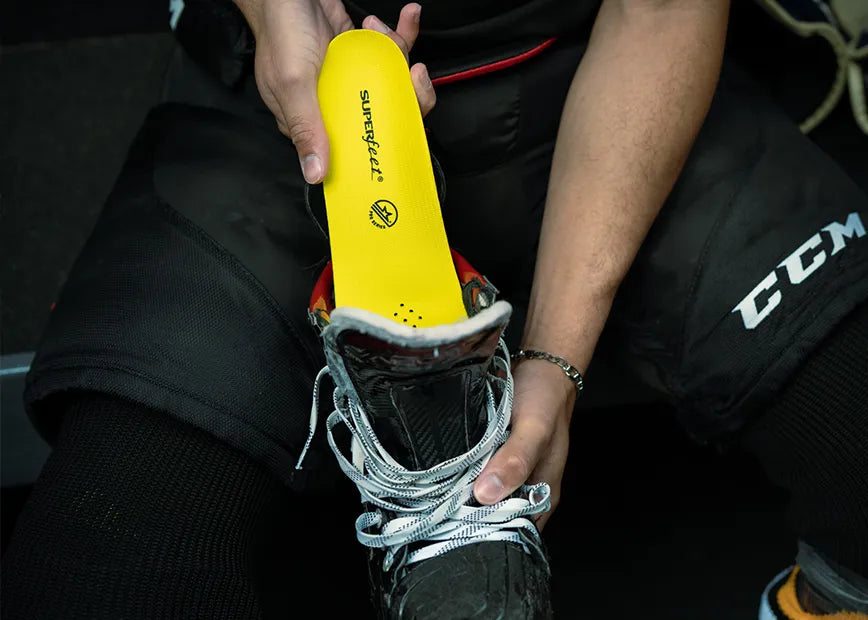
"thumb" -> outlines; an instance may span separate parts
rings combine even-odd
[[[285,126],[280,128],[292,141],[297,151],[303,175],[307,183],[312,184],[320,183],[326,175],[329,159],[329,144],[316,93],[316,78],[313,77],[302,84],[296,83],[287,86],[278,98]]]
[[[513,424],[511,433],[509,438],[494,455],[479,476],[474,486],[474,495],[481,504],[493,504],[507,497],[519,487],[526,482],[536,466],[542,453],[552,437],[548,425],[535,416],[526,414],[518,417]]]

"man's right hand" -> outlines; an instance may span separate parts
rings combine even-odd
[[[256,83],[263,101],[275,116],[280,131],[292,140],[296,148],[305,180],[313,184],[321,182],[327,171],[329,159],[329,145],[317,98],[317,81],[328,44],[337,35],[354,27],[340,0],[235,0],[251,28],[256,39],[255,72]],[[395,32],[374,16],[367,17],[362,26],[386,34],[396,42],[407,58],[419,31],[420,5],[414,3],[403,6]],[[425,65],[417,64],[411,68],[411,75],[423,116],[434,106],[435,97]]]

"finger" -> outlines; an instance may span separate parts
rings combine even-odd
[[[568,455],[569,443],[568,424],[562,424],[555,432],[548,448],[543,455],[541,460],[530,477],[531,482],[543,481],[549,484],[551,492],[551,506],[547,512],[537,515],[536,522],[537,528],[541,531],[556,509],[560,500],[564,469]]]
[[[409,63],[409,53],[410,47],[404,39],[374,15],[370,15],[363,20],[362,24],[363,28],[375,31],[386,35],[394,41],[402,52],[407,62]]]
[[[281,131],[291,139],[297,151],[304,178],[307,183],[314,184],[320,183],[326,174],[329,157],[329,145],[316,94],[316,75],[282,76],[278,80],[279,86],[276,95],[282,114],[282,122],[278,120]]]
[[[404,40],[407,46],[407,54],[413,47],[419,34],[422,6],[416,3],[411,3],[404,6],[401,11],[396,29],[396,33]]]
[[[423,118],[432,110],[436,103],[436,94],[427,70],[426,66],[420,62],[410,68],[411,78]]]
[[[352,21],[347,12],[343,4],[340,0],[324,0],[320,2],[323,11],[336,36],[337,35],[347,31],[353,29]]]
[[[474,495],[481,504],[493,504],[507,497],[526,481],[536,466],[551,437],[550,424],[536,416],[524,415],[515,420],[508,440],[494,455],[477,480],[474,486]]]

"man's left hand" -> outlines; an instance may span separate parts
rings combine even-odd
[[[478,478],[474,487],[474,495],[480,503],[490,505],[504,499],[525,483],[546,482],[551,486],[552,509],[539,516],[535,524],[541,530],[557,505],[560,497],[561,483],[568,453],[569,439],[569,425],[576,397],[575,386],[558,366],[544,360],[522,360],[514,371],[515,400],[511,421],[511,432],[507,441],[495,454]]]

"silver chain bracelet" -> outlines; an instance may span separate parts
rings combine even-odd
[[[577,391],[580,395],[583,389],[583,376],[579,370],[564,359],[544,351],[520,349],[511,355],[511,361],[514,363],[522,359],[542,359],[553,363],[559,367],[564,373],[575,385]]]

